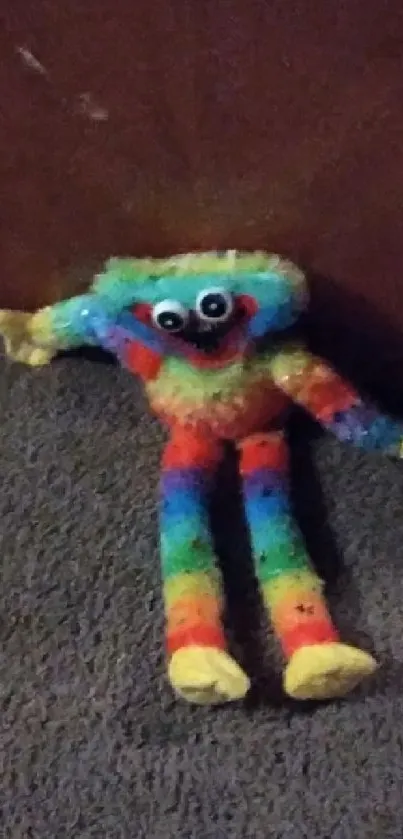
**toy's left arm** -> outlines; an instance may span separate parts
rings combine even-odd
[[[272,360],[271,371],[276,384],[284,392],[298,405],[306,410],[326,429],[334,433],[339,440],[348,442],[368,451],[381,451],[398,458],[403,457],[403,424],[380,412],[374,405],[363,399],[355,389],[321,359],[312,355],[305,350],[288,348],[278,353]]]

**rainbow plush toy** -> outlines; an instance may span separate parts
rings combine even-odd
[[[176,692],[191,703],[219,703],[244,697],[250,685],[247,676],[229,654],[221,622],[223,588],[215,561],[208,515],[209,495],[227,440],[236,445],[256,574],[266,608],[283,649],[285,660],[284,687],[287,694],[298,699],[324,699],[344,695],[374,671],[376,664],[370,655],[342,642],[327,609],[320,580],[312,568],[302,538],[294,522],[289,501],[289,456],[283,430],[292,403],[303,407],[339,438],[371,451],[376,449],[400,458],[402,454],[403,427],[364,402],[352,388],[319,359],[285,341],[284,332],[296,322],[308,299],[304,276],[294,265],[273,254],[229,252],[182,255],[165,259],[110,259],[88,293],[45,308],[33,314],[5,311],[0,314],[0,328],[8,355],[33,366],[47,363],[57,352],[84,345],[98,345],[115,354],[120,363],[143,380],[151,406],[171,431],[162,462],[160,513],[162,570],[166,616],[166,639],[169,679]]]

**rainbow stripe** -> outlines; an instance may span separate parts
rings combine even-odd
[[[176,423],[191,426],[198,435],[213,434],[216,438],[237,440],[265,426],[271,421],[283,415],[289,404],[289,398],[272,383],[267,361],[256,359],[249,364],[236,361],[222,369],[202,370],[192,367],[184,359],[169,357],[164,360],[162,374],[156,379],[146,384],[147,394],[154,412],[172,428]]]
[[[214,441],[202,439],[183,431],[174,434],[165,451],[161,481],[160,523],[161,541],[161,555],[167,628],[167,648],[170,655],[179,649],[190,645],[211,646],[224,649],[226,644],[221,623],[222,600],[220,575],[216,565],[208,516],[208,501],[215,469],[221,456],[221,447]]]
[[[369,451],[381,451],[392,456],[402,457],[403,423],[381,413],[377,407],[363,400],[354,388],[342,378],[339,374],[320,359],[301,349],[289,347],[272,357],[270,367],[275,383],[298,404],[305,409],[340,440]]]
[[[291,657],[296,650],[304,646],[338,640],[338,634],[333,625],[322,592],[322,583],[312,569],[301,535],[293,521],[288,494],[288,450],[281,434],[255,434],[240,445],[241,457],[240,462],[246,513],[249,526],[256,571],[266,608],[270,614],[274,628],[287,658]]]

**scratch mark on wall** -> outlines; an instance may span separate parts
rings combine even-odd
[[[52,87],[60,103],[64,106],[70,109],[73,114],[79,115],[93,122],[107,122],[109,119],[109,111],[95,100],[93,94],[89,91],[84,92],[79,94],[72,99],[61,96],[56,86],[55,86],[48,70],[32,52],[27,46],[17,45],[14,50],[21,60],[21,61],[30,71],[42,76],[46,83]]]
[[[89,92],[86,92],[79,95],[77,108],[78,112],[92,121],[97,122],[106,122],[109,118],[109,114],[108,110],[94,101],[93,95]]]
[[[21,58],[21,59],[28,69],[47,78],[48,78],[48,72],[45,67],[33,54],[29,49],[23,46],[17,46],[15,49],[17,53]]]

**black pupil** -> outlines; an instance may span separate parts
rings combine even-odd
[[[222,318],[227,312],[228,306],[227,301],[223,295],[219,293],[209,293],[204,296],[200,304],[200,310],[204,316],[212,319],[217,318]]]
[[[157,318],[159,326],[163,329],[167,331],[178,331],[182,329],[184,324],[184,320],[182,316],[178,312],[172,311],[167,310],[159,314]]]

